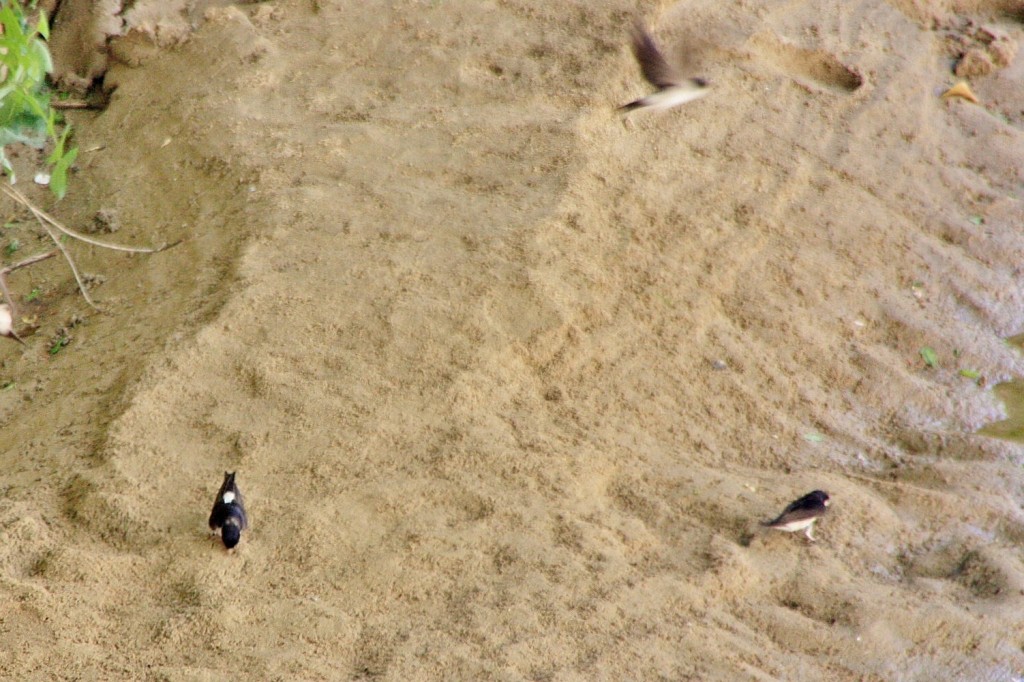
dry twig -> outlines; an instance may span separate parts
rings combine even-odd
[[[64,256],[74,276],[79,289],[83,297],[92,308],[100,310],[89,295],[78,269],[71,255],[60,240],[57,231],[72,238],[94,246],[123,252],[152,254],[165,250],[179,244],[181,240],[155,248],[137,247],[127,246],[101,241],[71,230],[51,216],[34,205],[21,192],[6,184],[0,184],[0,189],[9,197],[29,210],[49,236],[56,246],[55,250],[36,255],[0,270],[0,292],[10,307],[12,318],[16,320],[16,305],[7,285],[6,277],[8,273],[54,256],[58,253]]]

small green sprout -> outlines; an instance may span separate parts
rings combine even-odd
[[[58,353],[70,343],[70,338],[66,336],[61,336],[52,344],[48,351],[50,355],[55,355]]]

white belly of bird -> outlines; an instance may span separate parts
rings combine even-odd
[[[811,526],[818,519],[814,518],[806,519],[795,521],[785,524],[773,526],[776,530],[782,530],[788,532],[795,532],[804,530]]]
[[[668,88],[652,94],[644,98],[644,104],[654,110],[663,110],[678,106],[705,96],[708,92],[708,88],[701,88],[681,86],[677,87]]]
[[[0,335],[10,335],[13,329],[13,321],[10,309],[5,303],[4,305],[0,305]]]

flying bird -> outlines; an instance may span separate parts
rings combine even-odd
[[[14,327],[13,316],[9,304],[0,304],[0,336],[11,338],[25,346],[25,342],[14,332]]]
[[[639,109],[647,108],[653,111],[664,110],[692,101],[708,94],[710,86],[709,81],[699,77],[687,78],[680,75],[676,69],[669,64],[642,23],[636,21],[632,33],[632,50],[645,79],[657,89],[654,93],[640,98],[619,107],[619,111],[626,113]]]
[[[762,522],[763,526],[788,532],[795,532],[803,530],[810,541],[814,543],[813,530],[813,525],[827,510],[830,503],[830,496],[825,492],[818,489],[794,501],[788,505],[778,517],[770,521]]]
[[[242,496],[235,481],[235,472],[225,472],[224,480],[216,498],[209,520],[209,528],[216,534],[220,536],[226,548],[230,550],[239,543],[241,532],[249,526]]]

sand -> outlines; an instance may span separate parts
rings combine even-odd
[[[1024,330],[1022,165],[1024,157],[1024,59],[970,79],[981,105],[938,96],[953,83],[957,54],[991,49],[978,29],[998,29],[1004,49],[1024,36],[1019,3],[990,1],[630,2],[281,0],[231,7],[181,4],[175,20],[151,19],[114,44],[105,83],[116,88],[106,111],[71,113],[82,152],[66,199],[52,211],[71,226],[119,228],[105,240],[179,247],[148,257],[72,245],[105,312],[90,311],[58,259],[15,273],[11,283],[39,327],[24,348],[0,338],[0,394],[0,678],[16,680],[1010,680],[1024,675],[1024,450],[974,432],[1005,414],[991,387],[1024,372],[1021,354],[1003,339]],[[628,50],[628,26],[639,13],[668,51],[689,45],[691,62],[716,88],[708,97],[669,113],[622,121],[613,109],[647,91]],[[224,470],[237,471],[253,525],[232,555],[207,537],[206,519]],[[815,487],[834,500],[811,545],[800,535],[763,532],[757,524]],[[24,251],[46,248],[25,216],[5,203]],[[56,354],[47,352],[61,327],[72,341]],[[921,348],[934,348],[938,366],[924,364]]]

